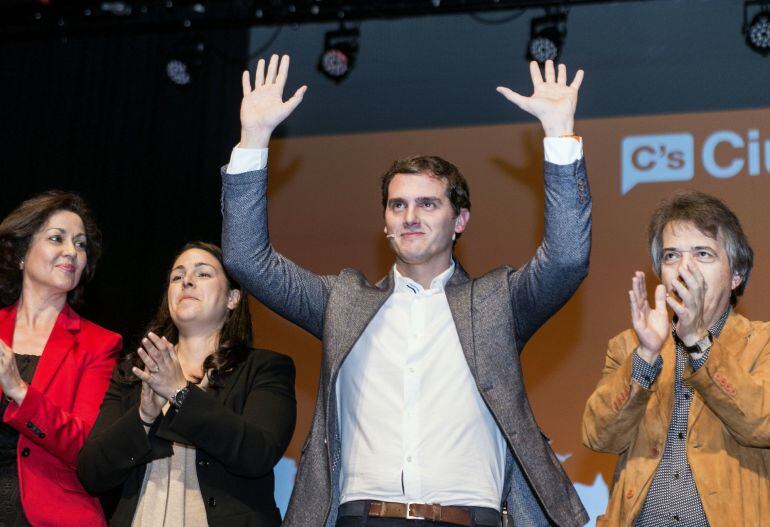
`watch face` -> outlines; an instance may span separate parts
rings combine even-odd
[[[182,405],[189,391],[189,387],[185,387],[178,391],[173,397],[173,401],[174,405],[178,407]]]
[[[701,352],[705,352],[708,348],[709,349],[712,343],[710,336],[711,335],[708,335],[696,343],[696,345]]]

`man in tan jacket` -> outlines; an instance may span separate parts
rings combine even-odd
[[[619,454],[607,513],[597,520],[597,526],[770,526],[770,324],[750,321],[733,311],[737,298],[743,293],[752,268],[753,254],[736,216],[720,200],[699,192],[685,191],[663,202],[650,220],[649,236],[653,267],[661,282],[656,288],[653,308],[648,304],[644,272],[635,272],[629,296],[633,326],[609,341],[602,378],[587,403],[583,421],[583,443],[593,450]],[[671,308],[674,318],[670,320],[666,305]]]

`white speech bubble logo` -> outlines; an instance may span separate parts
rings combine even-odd
[[[677,134],[665,134],[630,136],[624,138],[621,145],[622,157],[621,191],[624,195],[639,183],[655,182],[683,181],[692,179],[694,175],[694,167],[693,156],[694,146],[693,136],[687,132]]]

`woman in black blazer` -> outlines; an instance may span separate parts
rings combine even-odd
[[[174,261],[165,297],[141,347],[116,368],[96,423],[78,458],[78,475],[88,491],[99,494],[117,490],[120,498],[108,524],[116,526],[152,527],[243,526],[279,526],[281,519],[274,500],[273,468],[285,452],[293,432],[296,415],[293,362],[288,357],[269,351],[249,348],[251,327],[246,294],[224,271],[221,250],[214,245],[197,242],[186,245]]]

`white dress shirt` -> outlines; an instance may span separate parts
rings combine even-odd
[[[455,270],[453,264],[434,279],[427,290],[394,269],[395,290],[367,327],[341,366],[336,385],[341,444],[341,503],[357,499],[480,506],[499,509],[505,468],[505,440],[481,397],[464,356],[443,288]]]
[[[394,291],[366,328],[341,366],[335,387],[341,440],[340,503],[360,499],[489,507],[499,510],[502,498],[506,450],[505,439],[481,396],[465,359],[444,290],[455,268],[453,261],[449,268],[433,279],[429,290],[400,274],[394,266]],[[544,138],[545,160],[557,164],[570,164],[582,157],[582,142],[569,138]],[[243,149],[235,147],[226,172],[237,173],[266,168],[268,149]]]

